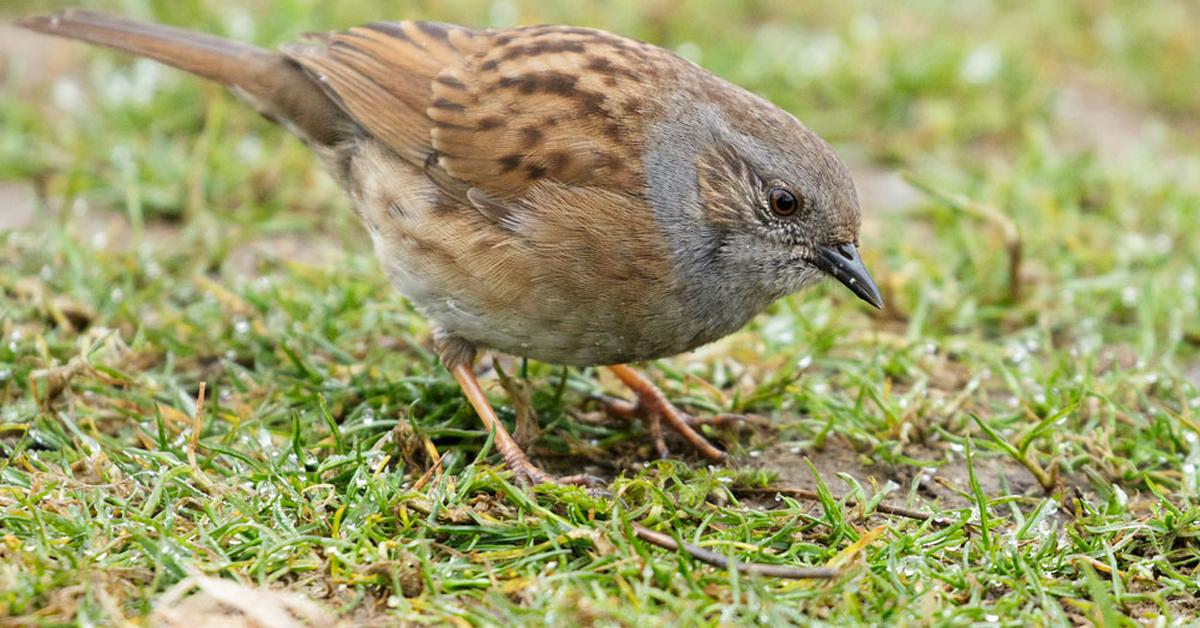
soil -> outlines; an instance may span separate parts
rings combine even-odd
[[[924,468],[906,464],[891,464],[873,460],[855,451],[851,444],[838,440],[830,440],[822,448],[797,451],[777,444],[766,448],[753,463],[756,468],[773,470],[779,473],[778,485],[806,489],[816,489],[817,481],[809,467],[810,461],[828,488],[837,496],[853,488],[839,478],[839,474],[849,475],[866,489],[880,490],[890,481],[898,485],[893,502],[903,502],[910,487],[916,482],[918,496],[923,500],[934,503],[940,508],[958,508],[971,505],[967,495],[970,491],[968,467],[964,456],[958,454],[948,461],[944,452],[920,446],[908,446],[904,453],[912,459],[938,461],[936,465]],[[975,457],[976,478],[986,496],[1013,495],[1036,495],[1042,492],[1033,476],[1017,463],[999,457],[980,454]]]
[[[38,215],[34,189],[32,185],[19,182],[6,182],[0,181],[0,231],[9,230],[13,231],[27,229],[34,226],[37,221]]]

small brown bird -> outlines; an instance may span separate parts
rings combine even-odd
[[[860,213],[854,186],[845,166],[822,139],[776,106],[660,48],[599,30],[561,26],[482,30],[430,21],[381,22],[312,37],[274,52],[204,34],[89,11],[75,10],[21,20],[19,26],[144,56],[221,83],[305,141],[350,197],[393,284],[433,323],[440,359],[455,377],[513,472],[533,482],[580,480],[551,477],[532,464],[497,418],[470,368],[480,348],[562,365],[605,365],[634,392],[662,456],[661,420],[711,460],[723,458],[651,382],[624,364],[682,353],[736,331],[773,301],[830,275],[876,308],[883,302],[857,251]]]

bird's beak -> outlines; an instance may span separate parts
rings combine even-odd
[[[884,304],[880,292],[863,263],[857,249],[853,244],[846,243],[833,246],[820,245],[816,247],[815,256],[809,261],[818,268],[839,281],[859,297],[876,308],[882,309]]]

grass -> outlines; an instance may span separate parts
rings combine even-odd
[[[894,3],[865,0],[830,5],[740,0],[593,4],[368,2],[203,3],[130,1],[99,6],[268,43],[377,18],[421,17],[477,24],[568,22],[609,28],[661,44],[773,99],[834,142],[856,171],[868,207],[863,247],[890,307],[873,315],[841,291],[824,288],[783,300],[744,330],[712,346],[648,367],[673,400],[698,412],[752,412],[772,418],[773,431],[709,432],[735,453],[731,464],[717,469],[687,456],[655,463],[643,429],[603,419],[588,397],[621,389],[599,372],[501,362],[529,392],[527,404],[488,381],[504,421],[530,406],[539,418],[536,457],[552,469],[589,468],[611,479],[609,499],[571,488],[520,489],[503,469],[471,410],[430,353],[428,327],[387,285],[346,203],[300,145],[212,86],[163,68],[77,47],[1,45],[0,210],[0,269],[0,624],[121,624],[184,608],[179,589],[216,579],[302,594],[347,623],[741,624],[1185,624],[1195,621],[1200,583],[1200,316],[1200,241],[1199,15],[1189,1]],[[633,522],[739,560],[840,568],[829,583],[743,577],[638,541]],[[812,490],[817,500],[761,495],[764,485]],[[936,514],[925,522],[882,511],[884,503]],[[46,8],[18,0],[3,10],[13,16]]]

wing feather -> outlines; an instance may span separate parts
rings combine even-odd
[[[640,94],[646,82],[658,80],[678,61],[657,48],[601,31],[569,27],[541,26],[499,31],[479,31],[453,25],[410,21],[374,24],[314,38],[317,43],[284,47],[284,52],[312,74],[362,127],[412,163],[424,165],[432,154],[438,167],[449,177],[462,183],[462,192],[473,186],[496,203],[519,203],[528,199],[530,188],[544,182],[627,191],[639,189],[642,177],[640,162],[646,119],[656,112]]]

